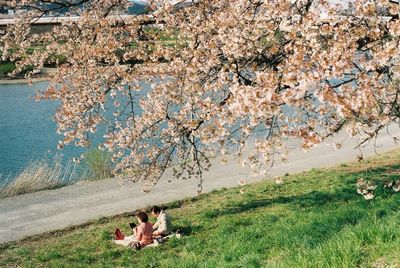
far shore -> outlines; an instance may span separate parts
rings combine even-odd
[[[49,79],[49,74],[50,74],[56,70],[56,68],[43,68],[40,74],[36,77],[30,78],[32,79],[20,78],[6,78],[0,79],[0,85],[17,84],[28,84],[30,81],[34,83],[46,81],[50,80]]]
[[[30,79],[22,78],[0,78],[0,85],[17,84],[27,84],[31,81],[33,83],[48,81],[50,80],[50,79],[49,75],[56,71],[57,68],[46,67],[41,69],[41,73],[37,76]],[[146,66],[158,65],[162,65],[166,63],[162,63],[158,62],[160,63],[146,63]]]
[[[29,83],[29,79],[21,78],[17,79],[0,79],[0,85],[18,84],[27,84]],[[47,81],[50,79],[46,76],[42,77],[34,78],[31,80],[33,83]]]

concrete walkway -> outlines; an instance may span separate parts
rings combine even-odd
[[[130,211],[147,206],[167,202],[197,195],[197,181],[193,180],[177,181],[168,182],[167,178],[171,178],[170,174],[166,174],[152,192],[146,194],[142,193],[140,185],[128,183],[124,185],[116,179],[108,179],[92,182],[84,182],[62,188],[23,195],[0,200],[0,242],[16,240],[28,236],[59,229],[72,225],[80,224],[104,216],[109,216]],[[308,170],[312,168],[328,167],[356,159],[359,151],[353,149],[357,139],[351,139],[342,134],[335,138],[335,142],[344,140],[342,149],[338,151],[334,150],[332,144],[325,143],[318,146],[310,152],[304,152],[298,148],[294,149],[289,157],[289,162],[285,164],[277,163],[267,176],[278,176],[287,173],[292,174]],[[241,167],[233,162],[223,166],[216,159],[211,170],[205,174],[203,188],[205,192],[224,187],[237,186],[240,179],[245,179],[249,182],[259,181],[268,177],[251,174],[248,167]],[[391,136],[384,134],[376,141],[376,148],[379,153],[398,148],[398,144],[393,144]],[[365,156],[375,155],[374,146],[370,144],[362,150]],[[396,127],[391,131],[392,135],[400,136],[400,129]]]

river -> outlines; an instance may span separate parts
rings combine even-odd
[[[84,152],[84,148],[79,148],[72,146],[68,146],[60,152],[56,147],[60,136],[56,132],[56,124],[53,119],[56,108],[59,104],[54,101],[42,101],[38,102],[34,100],[35,93],[36,89],[44,89],[47,85],[46,81],[29,86],[26,84],[14,84],[0,85],[0,174],[2,177],[17,174],[32,161],[42,159],[50,159],[57,155],[65,161]]]
[[[56,124],[54,120],[55,111],[58,105],[58,101],[35,101],[36,90],[46,88],[48,84],[46,81],[29,86],[28,84],[0,84],[0,182],[6,178],[11,179],[26,167],[33,161],[46,159],[52,160],[56,157],[64,164],[71,161],[73,157],[78,157],[87,150],[86,148],[76,147],[73,144],[65,146],[61,151],[56,148],[61,136],[56,133]],[[141,81],[139,84],[141,91],[134,93],[137,102],[135,102],[135,112],[139,114],[141,112],[138,104],[140,98],[145,96],[150,91],[151,87],[149,82]],[[105,126],[100,126],[98,132],[90,138],[94,148],[100,142],[105,130]],[[108,100],[106,104],[107,111],[106,116],[108,120],[112,118],[112,115],[116,108],[112,104],[112,100]],[[125,103],[124,96],[118,94],[116,98],[121,104]],[[162,80],[155,80],[159,82]]]

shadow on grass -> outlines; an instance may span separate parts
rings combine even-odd
[[[342,192],[338,191],[333,193],[330,193],[318,191],[313,191],[305,194],[288,196],[283,196],[275,198],[267,199],[269,198],[255,200],[244,203],[238,205],[217,209],[210,211],[206,211],[203,215],[207,218],[211,219],[226,215],[230,215],[237,214],[256,209],[280,204],[290,204],[296,207],[301,208],[306,208],[317,207],[325,205],[332,202],[343,201],[348,201],[352,199],[360,198],[360,196],[356,194],[354,189],[344,188],[340,190],[344,191]],[[349,193],[351,189],[352,193]]]
[[[176,225],[172,226],[174,227],[172,231],[175,232],[178,230],[179,230],[181,234],[188,235],[189,235],[203,231],[204,228],[202,226],[198,225],[189,225],[191,224],[184,225],[178,224],[180,225]]]
[[[362,201],[362,197],[356,192],[355,182],[357,177],[363,177],[369,179],[380,179],[387,176],[386,172],[389,170],[400,169],[400,165],[390,165],[369,170],[369,173],[363,172],[349,173],[348,175],[355,179],[349,179],[343,182],[346,186],[338,188],[334,191],[312,191],[307,193],[288,196],[281,196],[274,198],[268,198],[252,200],[230,206],[209,211],[204,212],[203,217],[211,219],[226,215],[233,215],[265,207],[282,204],[289,204],[297,209],[309,209],[313,208],[317,210],[322,208],[322,207],[331,203],[336,203],[350,202],[359,200]],[[394,194],[391,190],[384,190],[380,189],[376,191],[377,196],[380,196],[384,198],[388,198]],[[296,187],[296,182],[292,182],[291,187]],[[391,180],[395,178],[390,176]]]
[[[243,220],[243,216],[238,214],[249,212],[251,216],[257,208],[263,214],[262,220],[267,226],[275,223],[285,230],[282,236],[273,240],[276,245],[283,247],[293,244],[312,248],[326,241],[348,226],[356,225],[372,218],[381,219],[390,215],[398,209],[398,198],[393,198],[396,194],[390,189],[384,189],[376,190],[377,198],[371,201],[366,201],[356,191],[355,185],[357,178],[362,177],[383,182],[387,169],[380,167],[367,172],[352,172],[343,177],[338,175],[335,180],[335,185],[327,185],[326,190],[317,190],[306,192],[310,190],[307,185],[300,185],[298,181],[291,181],[289,187],[300,187],[298,194],[283,196],[278,196],[274,198],[252,197],[253,193],[241,203],[237,202],[233,204],[204,212],[202,216],[207,220],[213,220],[225,216],[235,216],[229,220],[229,232],[243,232],[243,226],[249,225],[247,221]],[[273,211],[263,213],[262,209],[284,204],[288,205],[288,209],[294,212],[287,215],[274,215]],[[389,168],[396,168],[400,165],[394,165]]]

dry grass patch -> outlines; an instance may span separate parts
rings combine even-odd
[[[41,160],[33,161],[14,178],[8,177],[6,182],[0,188],[0,196],[1,198],[13,196],[48,189],[56,188],[72,184],[81,178],[78,171],[78,165],[69,160],[64,167],[59,158],[55,158],[52,160]]]

